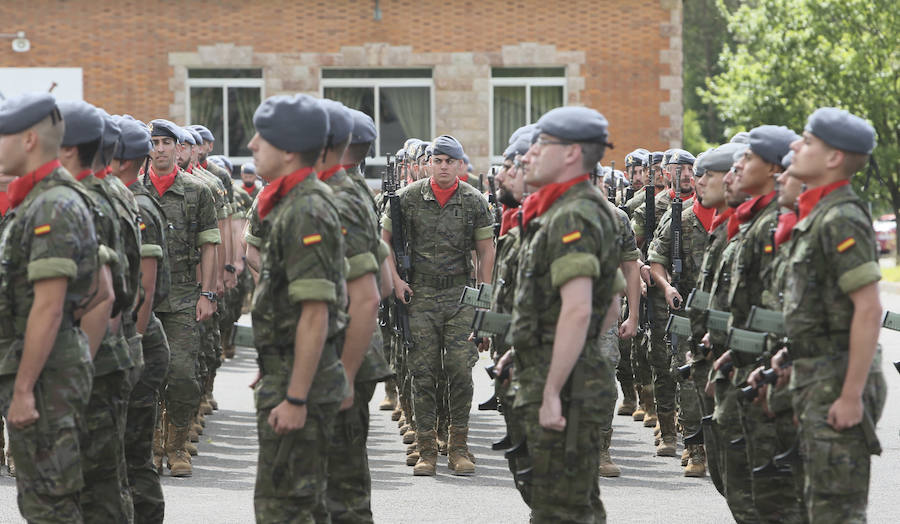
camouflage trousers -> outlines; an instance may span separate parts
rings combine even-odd
[[[40,416],[36,422],[22,429],[8,425],[10,455],[15,462],[17,471],[16,479],[18,508],[23,517],[30,523],[81,523],[83,519],[79,499],[79,492],[83,488],[82,453],[79,436],[84,424],[84,414],[90,394],[93,369],[90,361],[60,369],[44,368],[34,387],[35,407]],[[0,411],[8,413],[13,393],[14,375],[0,376]]]
[[[677,346],[673,345],[670,339],[669,344],[673,351],[671,360],[670,375],[676,379],[676,403],[678,410],[677,419],[682,428],[684,436],[692,435],[701,430],[700,425],[702,416],[700,404],[697,395],[697,388],[692,375],[685,379],[679,376],[677,368],[687,363],[687,354],[692,349],[690,340],[680,337],[677,341]]]
[[[195,311],[190,309],[171,313],[156,313],[162,324],[170,348],[170,360],[165,385],[164,399],[168,416],[173,425],[179,428],[186,427],[198,409],[202,389],[198,379],[199,353],[201,344],[200,327],[195,318]]]
[[[374,394],[377,382],[372,381],[354,383],[354,403],[349,409],[338,412],[334,425],[334,436],[329,445],[328,456],[327,509],[333,523],[373,523],[371,508],[371,479],[366,445],[369,427],[369,402]]]
[[[449,425],[456,427],[467,427],[473,394],[472,368],[478,358],[476,346],[468,340],[471,331],[471,324],[474,313],[472,308],[458,305],[460,290],[456,288],[437,290],[423,286],[417,286],[409,308],[413,345],[407,352],[408,372],[412,381],[413,407],[417,431],[429,431],[436,428],[440,392],[438,388],[443,374],[447,381],[449,392]]]
[[[610,374],[607,380],[615,387],[616,376],[613,370],[618,370],[618,364],[621,362],[619,352],[619,340],[617,334],[619,328],[615,325],[608,330],[600,335],[600,341],[601,353],[605,355],[608,359],[610,364]],[[602,410],[601,419],[601,429],[605,431],[612,429],[612,422],[615,415],[615,405],[617,394],[611,394],[603,397],[597,407]]]
[[[804,500],[809,521],[816,523],[831,523],[866,522],[866,514],[870,474],[870,452],[866,445],[862,424],[837,432],[827,422],[827,415],[831,406],[841,393],[847,364],[846,357],[836,362],[823,362],[819,359],[795,360],[791,386],[794,411],[799,421],[799,440],[804,473]],[[865,412],[875,424],[880,419],[886,396],[886,383],[880,368],[880,358],[876,358],[863,391],[863,404]],[[800,380],[797,371],[800,366],[816,370],[803,374],[808,380]]]
[[[209,381],[215,377],[216,371],[221,366],[221,359],[223,351],[221,341],[221,336],[219,328],[220,320],[226,312],[217,311],[208,319],[199,323],[201,342],[198,363],[198,368],[199,374],[198,379],[201,390],[201,395],[209,385]]]
[[[676,408],[676,385],[675,378],[671,371],[672,359],[669,343],[666,336],[665,327],[668,320],[668,312],[667,305],[661,291],[652,286],[648,291],[648,300],[652,301],[654,320],[649,334],[648,359],[652,372],[655,400],[658,413],[674,412]]]
[[[130,395],[129,370],[120,370],[98,377],[94,377],[90,398],[85,417],[85,427],[81,437],[84,482],[85,486],[80,495],[84,519],[88,522],[127,522],[133,518],[133,503],[127,480],[127,467],[125,463],[124,440],[128,399]]]
[[[703,432],[704,445],[707,457],[707,468],[714,485],[720,494],[725,495],[725,490],[722,475],[722,466],[721,462],[722,450],[722,438],[715,423],[700,426]],[[694,361],[692,368],[692,377],[694,384],[701,416],[704,417],[713,415],[715,406],[714,398],[706,394],[706,384],[711,378],[712,366],[710,360]]]
[[[160,390],[165,379],[169,364],[169,348],[161,322],[153,315],[141,341],[144,363],[143,371],[133,389],[129,400],[125,441],[125,455],[128,471],[127,476],[133,499],[135,523],[159,524],[163,522],[165,504],[158,473],[152,462],[152,442],[154,430],[159,414]]]
[[[254,497],[255,520],[260,523],[279,523],[283,522],[300,523],[328,522],[326,499],[327,485],[327,459],[329,442],[334,438],[334,424],[340,403],[308,404],[306,422],[303,428],[279,436],[269,424],[268,419],[271,410],[283,400],[287,390],[289,368],[263,375],[255,390],[259,447],[258,463]]]
[[[739,414],[738,399],[739,391],[727,380],[715,382],[715,398],[714,421],[716,431],[721,443],[717,458],[723,480],[726,501],[734,519],[739,524],[761,522],[753,503],[751,479],[751,473],[745,445],[733,446],[731,442],[743,438],[743,432]]]
[[[521,411],[513,408],[517,387],[516,382],[512,379],[505,384],[499,380],[495,380],[495,391],[506,427],[506,431],[512,445],[517,445],[526,439],[525,426]],[[518,471],[525,470],[532,466],[530,456],[521,457],[508,459],[508,467],[515,480]],[[531,497],[530,483],[515,482],[524,502],[530,505]]]

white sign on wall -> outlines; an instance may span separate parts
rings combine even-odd
[[[0,67],[0,100],[31,91],[51,92],[59,101],[83,100],[83,75],[82,68],[63,68],[41,67],[28,68],[8,67]]]

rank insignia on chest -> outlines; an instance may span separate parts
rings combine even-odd
[[[850,237],[838,244],[837,249],[838,253],[842,253],[846,251],[855,245],[855,239],[852,237]]]
[[[316,244],[322,241],[322,237],[320,234],[313,234],[302,237],[302,243],[304,246],[308,246]]]
[[[574,242],[581,239],[582,235],[580,231],[574,231],[568,234],[567,234],[562,237],[562,244],[568,244]]]
[[[34,228],[33,232],[35,236],[41,236],[46,234],[50,232],[52,227],[48,224],[43,224],[45,225],[38,226]]]

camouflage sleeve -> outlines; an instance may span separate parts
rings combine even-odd
[[[299,303],[303,301],[322,301],[330,303],[337,303],[338,291],[332,278],[334,273],[333,265],[339,262],[335,257],[335,253],[343,253],[343,241],[339,219],[321,198],[310,195],[297,197],[303,200],[296,203],[287,219],[279,222],[279,231],[272,230],[269,242],[278,242],[288,282],[288,296],[293,303]]]
[[[622,244],[621,247],[621,261],[624,262],[639,260],[640,256],[640,252],[637,248],[634,234],[627,215],[622,209],[614,208],[620,221],[620,236]]]
[[[141,250],[140,254],[142,258],[155,258],[162,259],[163,257],[162,221],[153,205],[142,198],[138,199],[142,221],[140,225],[141,235]]]
[[[30,244],[27,274],[29,282],[58,277],[75,278],[77,274],[78,262],[85,257],[94,255],[99,250],[93,224],[86,210],[82,214],[78,212],[81,197],[69,189],[55,188],[46,194],[48,198],[33,202],[27,211],[25,235],[30,238]]]
[[[663,226],[669,222],[664,219],[660,222],[660,226],[657,230],[650,244],[648,255],[648,262],[654,262],[662,265],[668,267],[670,263],[671,243],[671,228]]]
[[[379,243],[377,251],[377,260],[379,264],[382,264],[387,257],[390,256],[390,248],[387,243],[380,239],[379,238]]]
[[[630,223],[635,236],[638,237],[645,237],[645,218],[646,206],[642,203],[633,211]]]
[[[569,281],[578,277],[596,278],[600,276],[600,261],[597,254],[605,252],[605,233],[597,219],[598,213],[587,213],[582,210],[576,210],[569,212],[560,212],[553,217],[547,227],[547,255],[550,262],[551,284],[556,290]]]
[[[878,262],[874,232],[867,216],[855,205],[844,205],[829,210],[823,221],[819,235],[820,247],[824,252],[824,256],[828,261],[828,265],[837,277],[837,284],[844,293],[848,294],[881,279],[880,267]]]
[[[381,223],[382,229],[392,234],[392,222],[390,217],[391,215],[391,205],[389,200],[385,202],[384,209],[381,219]]]
[[[376,245],[372,228],[365,214],[366,209],[363,203],[352,198],[348,193],[344,192],[337,195],[335,199],[339,210],[341,222],[341,231],[344,239],[345,255],[348,265],[346,280],[350,281],[369,273],[374,273],[378,271],[379,267],[374,250]]]
[[[199,201],[198,210],[198,233],[196,245],[201,246],[205,244],[217,244],[221,243],[221,237],[220,232],[217,226],[217,210],[214,198],[210,189],[204,184],[198,184]]]
[[[477,198],[478,206],[476,210],[474,225],[475,225],[474,238],[477,241],[493,238],[493,219],[487,199],[479,193]]]
[[[225,198],[225,193],[224,189],[219,182],[210,180],[208,186],[215,202],[216,218],[218,220],[223,220],[228,217],[229,210]]]

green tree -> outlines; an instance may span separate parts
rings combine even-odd
[[[865,195],[876,208],[889,207],[900,217],[900,67],[900,22],[896,0],[759,0],[729,11],[722,0],[718,4],[726,14],[729,33],[734,43],[725,45],[718,59],[723,72],[710,79],[701,93],[702,100],[716,106],[719,118],[724,126],[751,128],[763,124],[782,124],[801,131],[811,111],[823,106],[840,107],[868,119],[877,130],[878,144],[873,156],[880,168],[880,175],[869,184]],[[867,177],[857,175],[853,183],[858,189],[862,187]]]

